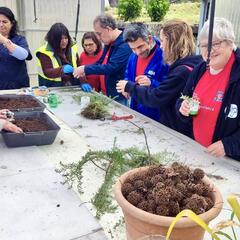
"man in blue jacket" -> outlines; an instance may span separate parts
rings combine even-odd
[[[130,56],[125,74],[125,80],[135,82],[141,86],[150,86],[154,88],[159,86],[167,72],[168,67],[163,63],[163,56],[159,41],[156,37],[152,36],[147,27],[147,26],[142,23],[131,23],[127,25],[124,31],[123,36],[124,41],[128,43],[133,52]],[[159,121],[160,116],[158,108],[154,108],[145,106],[137,101],[133,95],[130,104],[131,108],[157,121]],[[129,96],[125,94],[125,98]]]
[[[99,37],[104,44],[104,48],[103,53],[100,59],[94,64],[79,67],[75,69],[74,73],[74,77],[79,78],[83,76],[92,74],[97,75],[101,75],[100,79],[101,91],[105,94],[110,97],[116,97],[115,100],[123,104],[127,104],[127,100],[123,96],[123,95],[118,93],[116,89],[116,85],[117,81],[123,79],[125,70],[129,57],[132,52],[127,43],[123,42],[123,35],[122,31],[117,28],[116,22],[111,15],[103,14],[96,17],[93,24],[95,32]],[[85,83],[83,86],[81,86],[84,91],[91,91],[91,86]]]

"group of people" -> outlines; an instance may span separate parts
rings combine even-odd
[[[209,60],[208,48],[209,22],[205,23],[198,37],[198,45],[201,55],[195,55],[195,42],[191,27],[185,22],[181,20],[171,20],[163,24],[159,36],[152,35],[144,23],[128,23],[125,29],[118,29],[115,19],[105,13],[96,17],[93,23],[94,32],[88,32],[83,35],[82,44],[83,51],[79,57],[77,44],[71,38],[65,25],[61,23],[54,23],[45,37],[46,43],[37,50],[39,84],[50,87],[76,85],[80,85],[83,91],[89,92],[95,89],[125,105],[130,101],[130,107],[135,110],[169,127],[194,139],[206,148],[210,154],[217,157],[228,156],[240,160],[240,118],[239,114],[240,100],[240,52],[235,43],[235,37],[232,24],[224,18],[215,18],[214,23],[212,46]],[[0,67],[1,73],[6,73],[0,75],[0,89],[20,88],[29,86],[29,81],[25,61],[32,58],[25,37],[18,35],[17,23],[13,14],[10,9],[0,6]],[[181,94],[198,99],[200,106],[197,116],[190,116],[190,107],[189,100],[180,98]]]

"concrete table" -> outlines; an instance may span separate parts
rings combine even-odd
[[[229,193],[235,192],[239,192],[239,182],[240,163],[229,158],[216,158],[211,156],[205,152],[205,148],[201,146],[193,140],[158,123],[130,109],[115,102],[109,105],[109,113],[115,112],[118,116],[133,114],[135,119],[131,120],[140,127],[144,128],[147,136],[150,149],[152,153],[161,152],[166,152],[166,155],[170,155],[172,160],[174,158],[187,164],[194,168],[199,167],[205,170],[215,184],[220,190],[224,199],[224,209],[219,216],[212,224],[216,223],[223,219],[227,220],[230,216],[230,207],[226,202],[226,198]],[[74,95],[78,100],[82,94],[77,87],[72,89],[60,89],[54,90],[63,102],[55,109],[51,109],[52,112],[66,123],[93,149],[100,150],[106,150],[112,148],[115,137],[118,148],[126,148],[135,146],[139,148],[146,148],[146,145],[143,134],[139,134],[139,129],[128,121],[110,121],[90,120],[82,117],[80,113],[82,109],[80,103],[74,100]],[[89,201],[100,185],[100,179],[103,179],[103,174],[98,170],[87,167],[85,173],[85,180],[83,184],[85,187],[85,193],[80,197],[86,201]],[[123,240],[125,237],[122,228],[113,229],[113,226],[120,220],[122,215],[120,209],[114,214],[106,214],[99,220],[110,239]],[[205,240],[212,238],[206,234]],[[95,209],[88,205],[93,213]]]
[[[101,240],[107,239],[104,234],[100,225],[87,208],[85,203],[81,201],[79,197],[67,184],[63,185],[64,179],[55,171],[56,165],[61,159],[65,162],[71,162],[85,154],[88,148],[79,136],[74,131],[61,121],[55,119],[61,128],[61,130],[54,143],[48,146],[37,146],[14,148],[7,148],[0,136],[0,211],[1,215],[0,220],[0,239],[3,240]],[[60,144],[61,139],[64,139],[67,144]]]

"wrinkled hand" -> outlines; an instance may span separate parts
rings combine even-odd
[[[9,120],[4,120],[3,126],[3,130],[4,129],[11,132],[18,133],[22,133],[23,131],[22,129],[18,127],[14,124],[8,121]]]
[[[73,76],[76,78],[84,77],[85,75],[85,74],[84,70],[85,66],[80,66],[76,68],[75,69],[73,73]]]
[[[84,92],[91,92],[92,90],[92,89],[91,85],[87,83],[83,83],[82,85],[81,83],[81,87]]]
[[[150,86],[151,84],[151,80],[145,75],[140,75],[135,78],[136,83],[137,83],[141,86]]]
[[[65,64],[67,65],[63,65],[63,71],[65,74],[72,73],[73,73],[74,69],[70,64]]]
[[[179,110],[182,115],[185,116],[189,116],[190,108],[189,102],[186,100],[184,100],[181,104],[181,106]]]
[[[207,153],[211,154],[213,156],[218,157],[222,157],[226,155],[225,151],[224,146],[221,140],[220,140],[216,142],[207,147]]]
[[[118,81],[118,83],[116,84],[116,88],[118,93],[122,93],[125,92],[125,87],[128,81],[126,80],[122,80]]]

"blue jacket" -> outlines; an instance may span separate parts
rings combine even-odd
[[[176,113],[175,106],[176,101],[180,96],[184,88],[189,75],[190,75],[191,71],[189,67],[193,68],[197,64],[203,59],[199,56],[192,56],[177,60],[169,67],[169,71],[167,75],[165,80],[156,88],[150,87],[142,87],[132,82],[128,82],[125,88],[125,91],[130,93],[133,96],[140,102],[145,105],[151,107],[159,108],[161,113],[160,116],[160,123],[165,125],[186,135],[190,135],[190,125],[188,126],[184,123],[178,118]]]
[[[163,58],[162,51],[160,47],[160,44],[159,40],[154,37],[154,39],[156,43],[156,49],[152,58],[145,70],[144,73],[151,81],[151,85],[150,86],[154,88],[159,86],[166,74],[168,69],[167,65],[163,64]],[[141,103],[139,103],[135,96],[131,96],[131,98],[130,107],[135,110],[157,121],[159,121],[160,117],[160,113],[158,108],[156,108],[148,107]],[[136,71],[138,56],[134,53],[132,53],[129,59],[125,74],[125,79],[131,81],[131,82],[135,82],[136,75]]]
[[[94,74],[97,75],[105,75],[105,81],[107,96],[112,97],[119,96],[115,99],[118,100],[125,99],[122,95],[117,92],[116,88],[116,84],[118,80],[124,79],[124,74],[128,59],[132,51],[128,45],[128,44],[123,41],[123,33],[121,33],[111,46],[111,49],[109,55],[107,64],[103,65],[102,63],[108,50],[110,46],[108,45],[104,46],[103,54],[102,55],[98,62],[94,64],[85,66],[85,74],[88,75]]]
[[[236,59],[232,67],[229,80],[217,120],[212,140],[212,143],[221,140],[224,146],[225,151],[226,155],[238,160],[240,160],[240,49],[237,49],[235,52]],[[206,63],[204,62],[197,67],[196,67],[188,81],[186,86],[183,92],[184,95],[192,96],[195,88],[202,76],[206,70]],[[182,115],[179,111],[181,104],[182,100],[179,99],[176,106],[177,106],[178,113],[182,120],[191,124],[191,131],[192,129],[192,117],[186,117]]]
[[[0,88],[1,90],[6,89],[17,89],[25,87],[29,87],[29,77],[27,71],[26,63],[25,60],[19,60],[16,58],[10,55],[7,49],[1,44],[0,45]],[[12,39],[10,39],[12,42],[21,47],[22,47],[27,50],[29,54],[26,60],[31,60],[32,56],[28,47],[27,41],[26,41],[25,37],[19,35],[15,35]]]

